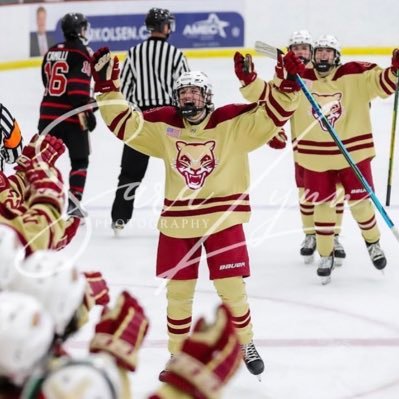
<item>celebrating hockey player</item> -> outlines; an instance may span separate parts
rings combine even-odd
[[[214,110],[212,99],[213,91],[207,76],[197,71],[183,73],[177,80],[174,91],[177,107],[167,106],[141,114],[130,107],[120,92],[118,59],[113,57],[107,48],[102,48],[93,55],[93,74],[96,91],[101,93],[97,98],[103,119],[116,136],[126,144],[148,155],[163,159],[166,169],[165,200],[158,226],[160,230],[156,275],[167,279],[167,315],[169,340],[168,349],[172,355],[177,353],[190,330],[192,315],[192,306],[202,246],[206,249],[210,277],[220,297],[231,309],[244,356],[244,360],[251,373],[258,375],[264,371],[264,364],[254,345],[251,318],[243,277],[249,276],[250,270],[244,232],[242,224],[249,220],[250,208],[248,192],[249,182],[248,153],[268,142],[292,114],[296,107],[297,92],[288,93],[284,90],[285,80],[279,80],[265,86],[267,100],[262,104],[230,105]],[[304,65],[292,53],[284,59],[285,67],[291,75],[301,72]]]
[[[387,261],[379,243],[380,235],[373,206],[366,191],[358,180],[355,173],[348,165],[344,157],[305,97],[301,95],[299,107],[292,117],[292,133],[296,140],[296,161],[303,170],[303,179],[306,201],[314,205],[314,220],[317,249],[320,259],[317,271],[324,285],[330,281],[331,272],[336,263],[334,251],[334,236],[337,217],[335,208],[337,183],[341,183],[352,214],[360,229],[373,265],[379,270],[385,268]],[[349,62],[341,65],[341,46],[333,35],[323,35],[314,43],[313,68],[306,68],[303,78],[310,82],[312,95],[319,104],[368,183],[373,187],[371,161],[375,154],[370,117],[370,101],[377,97],[386,98],[395,91],[395,74],[399,68],[399,49],[394,49],[390,67],[383,69],[375,64],[364,62]],[[258,82],[257,94],[261,97],[263,82]],[[306,136],[299,138],[307,130]]]

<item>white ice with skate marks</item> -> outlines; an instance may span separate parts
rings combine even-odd
[[[399,246],[377,212],[377,217],[382,235],[381,244],[389,261],[383,275],[373,267],[357,226],[352,219],[349,210],[345,209],[341,241],[348,255],[342,266],[333,270],[331,284],[322,287],[316,273],[317,255],[313,264],[304,265],[298,251],[303,238],[296,201],[297,193],[294,181],[291,149],[279,151],[266,147],[251,153],[252,183],[250,194],[253,211],[251,220],[246,229],[250,252],[252,276],[247,281],[256,345],[265,362],[266,369],[261,384],[243,366],[225,390],[224,398],[313,399],[397,399],[399,395],[399,274],[398,266]],[[157,376],[167,360],[165,315],[166,303],[159,279],[154,278],[157,238],[156,223],[163,199],[163,163],[152,158],[137,199],[134,221],[126,227],[119,239],[115,239],[110,228],[110,208],[119,170],[122,144],[109,133],[97,113],[99,127],[92,133],[92,152],[84,201],[91,218],[65,253],[72,255],[80,249],[79,267],[83,270],[99,269],[110,284],[113,299],[121,289],[128,289],[139,298],[151,320],[150,330],[140,354],[139,370],[131,376],[135,398],[144,398],[158,386]],[[0,72],[2,100],[16,116],[27,139],[35,133],[42,90],[39,69]],[[373,164],[376,193],[384,203],[387,172],[393,98],[385,100],[375,100],[372,104],[373,131],[378,155]],[[214,85],[216,106],[241,101],[231,59],[190,60],[191,69],[200,69],[207,73]],[[218,300],[203,261],[193,310],[196,317],[204,313],[211,319]],[[84,328],[69,344],[70,351],[82,356],[98,313],[98,309],[92,316],[90,325]],[[395,167],[389,216],[399,225],[399,173]],[[261,77],[271,79],[273,72],[273,60],[255,57],[255,67]],[[69,159],[65,155],[60,163],[66,182],[69,169]],[[361,57],[365,61],[376,61],[382,66],[389,65],[389,58]],[[79,248],[83,241],[88,241],[87,248]]]

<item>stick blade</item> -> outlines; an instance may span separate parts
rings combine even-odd
[[[283,54],[283,52],[277,48],[266,43],[261,41],[256,41],[255,44],[255,49],[256,51],[269,57],[270,58],[278,60],[277,59],[279,54]]]

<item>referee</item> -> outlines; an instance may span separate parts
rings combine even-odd
[[[129,49],[121,74],[122,92],[127,100],[143,111],[162,106],[173,105],[173,85],[175,80],[184,72],[189,70],[186,58],[180,50],[169,44],[167,40],[175,25],[175,18],[167,9],[153,8],[148,11],[145,21],[146,27],[150,34],[149,38],[136,46]],[[118,180],[118,184],[111,212],[112,228],[117,236],[132,217],[136,190],[139,186],[145,174],[148,165],[149,157],[124,144],[121,165],[121,170]]]

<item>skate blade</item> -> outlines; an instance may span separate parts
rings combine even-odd
[[[331,281],[331,276],[322,276],[320,277],[321,283],[322,285],[326,285],[330,283]]]
[[[342,266],[344,262],[344,258],[335,258],[334,261],[334,266],[339,267],[341,267]]]
[[[257,378],[259,382],[262,382],[262,375],[260,374],[255,376],[257,377],[255,378]]]
[[[304,264],[309,264],[313,263],[314,259],[314,255],[311,255],[307,256],[302,256],[304,261]]]

